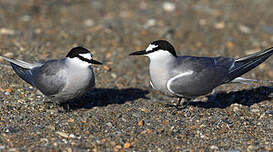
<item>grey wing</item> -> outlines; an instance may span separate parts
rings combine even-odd
[[[44,94],[48,96],[52,96],[60,92],[65,87],[66,83],[66,79],[65,67],[63,63],[65,61],[61,60],[52,60],[47,62],[43,65],[43,66],[35,68],[31,70],[33,74],[33,81],[36,87]]]
[[[168,80],[167,85],[168,90],[175,95],[185,97],[194,97],[204,95],[209,93],[216,87],[221,84],[228,72],[230,68],[234,63],[234,59],[230,58],[220,57],[213,58],[207,57],[193,57],[187,56],[189,57],[182,57],[175,63],[176,67],[172,72],[173,77]]]
[[[42,66],[42,64],[40,63],[28,63],[24,61],[17,59],[11,59],[4,57],[0,56],[0,58],[2,58],[7,61],[9,61],[12,67],[18,76],[24,80],[28,83],[34,86],[32,79],[32,74],[31,69],[35,68],[36,67]]]

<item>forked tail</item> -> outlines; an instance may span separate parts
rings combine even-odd
[[[21,60],[11,59],[4,57],[0,56],[2,58],[7,61],[9,61],[12,67],[18,76],[24,80],[28,83],[34,86],[32,79],[32,74],[31,69],[37,66],[39,66],[39,64],[33,64],[22,61]]]
[[[273,54],[273,47],[272,47],[265,50],[252,54],[248,56],[242,57],[235,60],[234,64],[229,71],[229,72],[223,82],[223,83],[227,83],[234,80],[235,81],[236,81],[236,78],[240,77],[242,75],[251,70],[257,66],[262,63]]]

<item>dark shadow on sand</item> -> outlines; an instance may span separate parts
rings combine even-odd
[[[148,98],[144,96],[149,93],[147,90],[143,90],[138,88],[128,88],[124,89],[108,88],[96,88],[91,90],[86,94],[80,98],[79,99],[75,99],[73,102],[69,103],[68,104],[70,110],[74,110],[83,108],[84,109],[90,109],[94,107],[101,106],[106,106],[110,104],[123,104],[130,101],[132,102],[140,98],[148,99]],[[66,105],[60,105],[63,106],[68,106]]]
[[[193,106],[205,108],[209,109],[210,108],[219,108],[223,109],[230,106],[232,104],[237,103],[246,106],[250,107],[251,105],[262,102],[262,101],[269,100],[273,99],[273,87],[266,87],[262,86],[257,88],[246,90],[237,91],[233,91],[228,93],[224,92],[218,92],[216,96],[217,97],[210,96],[212,95],[206,96],[208,97],[208,101],[203,102],[201,101],[194,102],[190,102],[189,101],[188,106]]]

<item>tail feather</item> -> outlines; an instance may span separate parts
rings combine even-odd
[[[234,83],[240,83],[244,84],[253,85],[254,83],[259,84],[268,84],[272,85],[273,83],[273,81],[261,80],[252,79],[248,79],[243,77],[238,77],[229,82]]]
[[[18,76],[24,80],[28,83],[34,86],[34,84],[32,78],[32,73],[30,69],[27,69],[19,66],[11,62],[10,63],[11,65],[14,70]]]
[[[13,63],[23,68],[27,69],[31,69],[35,67],[43,65],[40,63],[28,63],[24,61],[17,59],[11,59],[1,56],[0,57],[1,58],[2,58],[7,61],[11,63]]]
[[[224,82],[225,83],[229,82],[251,70],[262,63],[267,59],[273,54],[273,47],[268,49],[267,49],[263,51],[255,53],[251,55],[239,58],[240,59],[236,59],[234,64],[231,68]]]
[[[16,59],[11,59],[4,57],[0,56],[0,57],[9,62],[16,73],[17,75],[28,83],[34,86],[34,84],[32,80],[32,74],[31,69],[33,69],[35,67],[43,65],[39,63],[35,63],[33,64],[29,63]]]

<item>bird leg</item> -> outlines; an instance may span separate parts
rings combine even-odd
[[[188,100],[189,102],[190,98],[184,98],[180,97],[179,96],[178,101],[176,105],[176,108],[180,110],[185,109],[189,103]],[[183,102],[181,102],[182,100],[183,98]],[[181,106],[180,108],[178,107]],[[184,105],[184,103],[185,103],[185,104]]]
[[[178,108],[181,104],[181,102],[182,98],[180,97],[179,96],[176,104],[176,108]],[[183,102],[182,103],[183,105]]]

